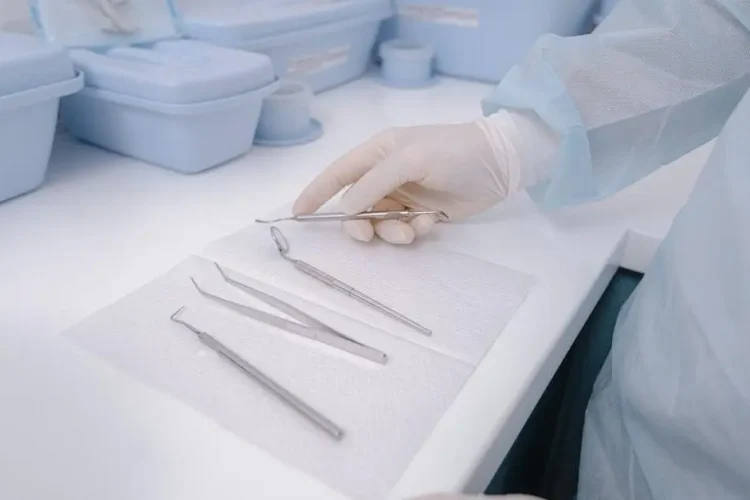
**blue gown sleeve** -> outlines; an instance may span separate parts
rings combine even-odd
[[[716,137],[731,113],[750,85],[750,0],[623,0],[591,35],[565,38],[549,35],[540,38],[523,61],[511,70],[492,94],[483,101],[484,114],[489,115],[503,109],[534,115],[555,133],[559,140],[547,178],[529,189],[530,195],[543,206],[553,207],[593,201],[610,195]]]

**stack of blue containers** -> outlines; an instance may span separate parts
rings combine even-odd
[[[521,60],[539,36],[548,33],[564,36],[581,35],[591,30],[594,16],[600,0],[394,0],[395,16],[387,22],[381,39],[394,38],[434,48],[435,54],[435,68],[439,73],[469,79],[498,83],[508,70]]]
[[[192,8],[180,9],[174,7],[174,14],[181,32],[188,37],[221,45],[269,55],[279,77],[299,81],[308,85],[316,92],[329,89],[360,77],[365,71],[382,22],[393,14],[390,0],[337,0],[333,1],[305,0],[235,1],[229,0],[204,1]]]
[[[321,124],[309,116],[312,93],[333,88],[363,75],[375,53],[393,58],[383,72],[389,84],[415,88],[435,82],[431,72],[493,82],[499,81],[541,34],[578,35],[588,31],[601,0],[295,0],[131,0],[116,7],[125,10],[138,29],[131,33],[117,33],[95,25],[78,4],[56,0],[30,0],[31,12],[40,36],[49,44],[29,36],[0,34],[0,150],[4,153],[0,167],[0,201],[34,189],[44,179],[59,107],[66,127],[76,137],[115,152],[185,173],[201,172],[249,152],[255,142],[289,146],[316,139],[322,132]],[[288,110],[300,122],[294,127],[285,127],[290,121],[279,114]],[[607,14],[617,0],[602,0],[600,14]],[[373,50],[377,40],[392,40],[377,52]]]
[[[77,69],[85,74],[84,90],[61,100],[61,117],[67,129],[75,136],[97,146],[153,164],[184,173],[195,173],[217,166],[248,152],[252,147],[264,97],[270,95],[278,86],[270,58],[264,55],[229,49],[202,42],[181,39],[175,28],[168,3],[149,0],[130,0],[128,13],[139,29],[131,33],[116,33],[102,29],[90,22],[85,12],[71,9],[67,3],[56,0],[33,0],[33,16],[40,33],[50,41],[71,48],[68,52]]]

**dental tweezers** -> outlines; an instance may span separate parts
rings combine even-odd
[[[275,395],[279,399],[315,425],[337,440],[341,440],[344,436],[344,432],[340,427],[261,371],[252,365],[228,347],[206,332],[200,330],[178,317],[186,308],[182,307],[169,318],[174,322],[183,326],[194,333],[204,345],[216,352],[251,378]]]
[[[215,263],[217,269],[223,278],[228,284],[269,305],[296,320],[300,323],[242,304],[234,302],[210,293],[201,288],[194,279],[190,278],[197,291],[203,296],[245,316],[285,331],[311,339],[380,364],[386,364],[388,358],[385,353],[358,341],[341,333],[292,305],[228,276],[219,265]]]
[[[448,215],[441,211],[412,211],[404,210],[402,211],[380,211],[366,212],[350,215],[342,213],[319,213],[282,218],[270,220],[256,219],[256,222],[265,224],[274,223],[285,221],[308,222],[326,222],[356,220],[408,220],[421,215],[430,215],[435,217],[439,220],[448,220]]]

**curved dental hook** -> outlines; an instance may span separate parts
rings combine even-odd
[[[185,321],[178,318],[185,309],[185,305],[175,312],[170,316],[170,320],[183,326],[187,328],[196,334],[200,336],[204,333]]]
[[[182,320],[178,320],[177,317],[185,310],[185,306],[183,306],[176,311],[170,316],[170,320],[177,322],[179,322]]]

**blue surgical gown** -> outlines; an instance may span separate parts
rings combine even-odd
[[[620,313],[610,354],[596,382],[586,415],[579,482],[579,500],[607,500],[750,499],[750,216],[750,0],[622,0],[593,34],[573,38],[545,37],[536,44],[525,61],[513,69],[484,104],[486,114],[503,108],[532,114],[557,134],[559,142],[549,178],[529,191],[538,202],[552,208],[606,197],[715,137],[719,138],[690,198],[673,225],[638,288]]]

